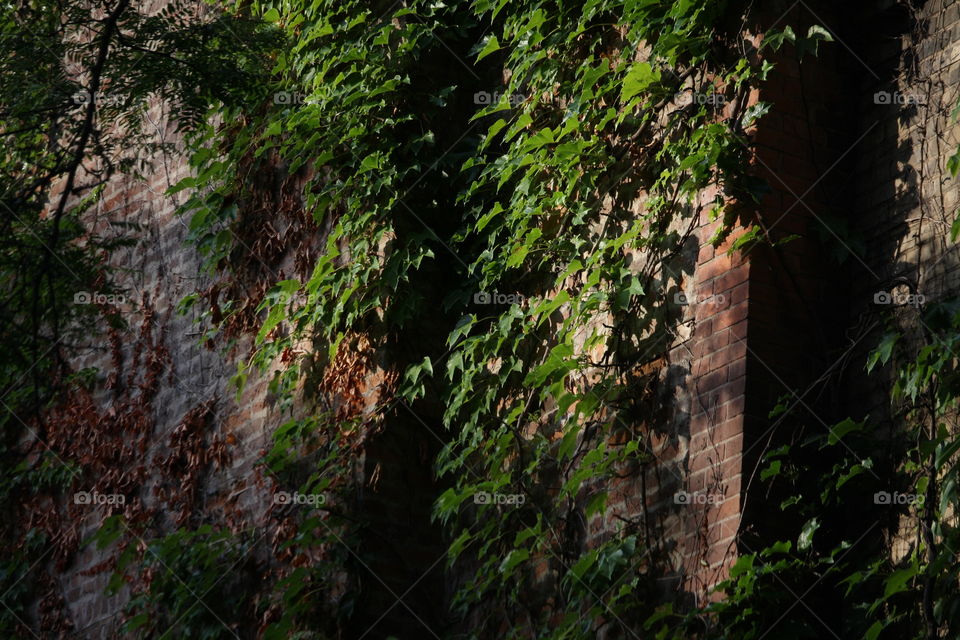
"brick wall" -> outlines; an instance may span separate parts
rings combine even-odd
[[[860,313],[874,304],[874,295],[902,283],[934,302],[958,291],[958,251],[948,232],[955,218],[960,187],[946,172],[947,159],[955,152],[960,134],[952,112],[957,103],[960,74],[960,6],[954,1],[931,1],[922,4],[913,15],[888,7],[887,16],[901,15],[902,40],[869,42],[864,53],[865,70],[856,86],[855,104],[858,130],[864,137],[864,146],[853,162],[855,197],[853,219],[864,248],[862,261],[856,261],[855,310]]]
[[[149,408],[152,432],[142,459],[145,463],[169,452],[168,444],[175,429],[192,409],[208,401],[215,402],[212,435],[233,435],[230,464],[212,475],[197,498],[198,506],[222,515],[225,502],[238,504],[255,518],[262,517],[267,505],[262,496],[248,490],[254,479],[253,465],[269,437],[269,411],[263,382],[252,384],[238,403],[226,386],[236,367],[229,357],[203,346],[195,312],[185,317],[172,312],[181,298],[208,284],[200,273],[199,258],[186,245],[186,221],[175,215],[178,197],[165,195],[167,188],[188,174],[183,155],[174,153],[157,157],[145,181],[122,176],[111,180],[94,212],[103,230],[113,221],[130,222],[140,226],[137,246],[110,256],[121,277],[119,283],[127,300],[119,306],[126,327],[118,335],[124,359],[124,369],[133,385],[140,383],[144,370],[130,361],[148,303],[157,311],[148,322],[154,336],[165,335],[163,342],[170,351],[170,360],[163,372],[159,392]],[[108,556],[89,546],[57,577],[79,637],[101,638],[116,637],[126,593],[109,599],[102,593],[110,574],[95,569]],[[76,367],[100,367],[97,398],[104,410],[99,428],[106,429],[112,418],[109,411],[116,397],[105,389],[106,377],[115,371],[105,325],[101,334],[92,337],[90,346],[76,362]],[[101,508],[89,506],[77,510],[80,540],[96,532],[106,512]],[[157,485],[180,482],[181,478],[152,477],[137,496],[128,496],[128,500],[141,500],[147,505],[159,504],[151,489]],[[158,135],[175,143],[167,115],[159,104],[151,110],[150,119],[157,124]]]
[[[664,380],[673,386],[673,419],[650,427],[648,446],[658,459],[636,479],[613,488],[608,518],[596,528],[601,531],[621,518],[648,516],[667,557],[665,589],[701,597],[720,580],[735,555],[735,536],[739,523],[747,351],[746,330],[750,266],[739,252],[726,253],[742,226],[717,250],[706,243],[718,227],[704,213],[695,240],[685,255],[687,276],[675,283],[691,299],[684,309],[683,337],[671,350]],[[256,483],[255,462],[269,445],[271,433],[286,417],[272,405],[265,380],[253,379],[238,400],[228,384],[245,345],[226,353],[200,344],[204,321],[193,312],[185,318],[171,312],[182,297],[213,283],[200,272],[201,261],[187,241],[186,221],[173,214],[183,196],[165,196],[166,189],[188,173],[182,155],[174,153],[158,157],[146,182],[120,176],[110,183],[96,212],[104,221],[121,219],[141,225],[139,245],[113,257],[114,266],[130,271],[122,286],[132,293],[124,315],[130,328],[122,334],[127,360],[143,315],[139,302],[148,297],[157,311],[152,321],[158,334],[164,331],[171,358],[154,406],[151,454],[162,454],[183,417],[202,402],[214,401],[211,436],[230,436],[230,464],[207,473],[197,509],[203,520],[224,521],[228,514],[260,527],[268,520],[273,494]],[[364,452],[361,473],[364,479],[357,504],[369,521],[356,548],[350,549],[365,590],[357,608],[372,615],[357,616],[358,631],[415,633],[424,622],[433,628],[443,624],[443,614],[436,601],[445,597],[444,554],[439,530],[430,521],[431,504],[439,492],[430,473],[442,430],[429,408],[424,412],[400,409],[389,417],[389,427],[370,441]],[[109,598],[102,594],[109,574],[93,571],[107,556],[87,547],[59,579],[72,620],[82,637],[115,637],[128,593]],[[76,364],[111,369],[109,345],[96,345]],[[95,532],[104,512],[93,508],[84,514],[81,539]],[[152,478],[139,496],[147,505],[158,504],[149,489],[177,478]],[[159,130],[172,136],[166,115],[158,105],[152,112]],[[265,265],[278,273],[290,266],[289,254],[276,265]],[[113,400],[105,391],[99,396],[106,409]],[[692,496],[687,503],[677,501],[680,493]]]
[[[958,255],[947,234],[960,194],[954,182],[941,182],[942,167],[958,137],[949,115],[960,73],[960,24],[956,2],[926,2],[918,14],[917,33],[900,40],[898,10],[888,2],[856,16],[822,1],[774,6],[758,20],[758,33],[789,9],[801,20],[821,21],[844,41],[822,46],[819,58],[796,62],[786,49],[777,71],[759,98],[776,103],[756,133],[756,170],[772,187],[757,213],[740,220],[732,237],[716,250],[707,243],[717,224],[703,216],[695,245],[685,255],[687,276],[678,283],[692,300],[661,375],[673,416],[660,424],[645,425],[644,437],[657,462],[612,489],[609,510],[595,530],[610,529],[618,516],[650,518],[668,560],[664,588],[700,598],[723,577],[739,549],[748,550],[758,539],[737,532],[754,532],[771,514],[754,487],[760,454],[789,427],[766,417],[779,398],[785,397],[813,427],[824,426],[850,408],[869,409],[877,390],[851,385],[852,403],[830,393],[829,384],[846,346],[844,331],[871,305],[875,291],[897,276],[912,277],[923,294],[934,297],[956,290]],[[145,183],[122,177],[112,181],[96,211],[100,220],[133,220],[142,225],[139,245],[114,257],[115,265],[130,270],[125,283],[134,303],[125,314],[131,328],[122,334],[128,357],[142,317],[135,304],[149,296],[157,310],[153,322],[165,331],[171,358],[153,407],[152,445],[164,452],[171,434],[194,406],[215,401],[210,436],[228,438],[230,463],[210,471],[198,497],[198,511],[223,520],[238,512],[249,523],[262,525],[269,516],[273,494],[257,485],[254,464],[285,416],[271,402],[264,380],[253,379],[238,401],[226,382],[235,373],[236,355],[202,347],[196,317],[171,313],[182,296],[209,285],[187,240],[186,222],[173,214],[179,199],[163,192],[187,172],[181,153],[158,157]],[[439,492],[430,470],[439,442],[434,410],[405,414],[402,407],[390,418],[392,426],[366,448],[361,472],[366,481],[359,502],[372,521],[361,545],[374,556],[361,610],[385,613],[375,633],[420,627],[409,612],[435,626],[443,623],[437,602],[445,593],[440,532],[428,522],[432,500]],[[88,547],[60,574],[51,566],[79,637],[115,637],[124,596],[104,597],[105,573],[88,573],[105,558]],[[755,223],[776,240],[799,236],[787,244],[728,253],[731,243]],[[926,95],[927,105],[875,104],[877,90]],[[94,342],[77,365],[109,364],[109,344]],[[80,513],[79,537],[94,532],[104,512],[92,508]],[[890,31],[889,37],[869,39],[859,34],[856,18]],[[164,136],[171,136],[168,118],[158,105],[151,114]],[[838,267],[828,258],[862,246],[862,255],[848,254]],[[152,478],[149,488],[178,478]],[[112,397],[103,390],[98,397],[106,408]],[[155,505],[151,490],[138,497]],[[270,269],[288,267],[288,255]],[[680,491],[695,498],[677,501]],[[898,67],[909,58],[907,74]]]

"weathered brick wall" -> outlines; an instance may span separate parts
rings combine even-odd
[[[744,229],[738,227],[724,243],[715,249],[707,242],[719,225],[709,219],[704,203],[702,218],[680,262],[664,269],[665,293],[680,309],[676,338],[664,358],[648,363],[644,370],[652,397],[642,411],[647,415],[642,424],[630,425],[650,460],[612,484],[605,518],[598,517],[591,527],[599,540],[626,520],[638,522],[653,547],[650,557],[662,574],[660,588],[664,593],[699,599],[723,577],[724,569],[735,557],[734,538],[738,525],[746,350],[747,282],[750,268],[739,252],[727,256],[727,250]],[[704,194],[703,203],[710,202],[709,194]]]
[[[136,245],[110,256],[126,301],[117,305],[126,327],[117,334],[124,360],[122,369],[134,387],[142,381],[143,369],[130,362],[147,307],[155,309],[148,322],[170,352],[170,363],[162,369],[160,389],[151,407],[149,446],[140,459],[147,465],[170,452],[170,441],[186,415],[194,408],[213,401],[213,418],[206,438],[220,438],[229,442],[229,463],[219,468],[209,465],[211,471],[195,500],[200,519],[226,521],[229,509],[240,509],[253,524],[263,519],[273,500],[272,493],[256,486],[254,468],[281,416],[269,406],[265,380],[253,378],[238,402],[227,381],[236,373],[236,361],[228,354],[206,347],[201,339],[203,323],[197,324],[198,307],[183,317],[173,311],[183,297],[211,283],[201,272],[199,256],[187,241],[187,220],[175,215],[181,196],[166,195],[167,189],[189,173],[182,153],[173,152],[155,158],[145,181],[119,175],[110,182],[93,212],[104,230],[114,221],[138,224]],[[100,565],[114,549],[100,552],[88,545],[58,578],[79,637],[117,637],[127,593],[110,598],[103,594],[109,575]],[[97,399],[105,410],[103,424],[110,420],[110,409],[117,399],[104,387],[108,376],[116,371],[105,324],[76,362],[76,367],[99,367]],[[176,487],[184,478],[154,475],[137,494],[126,498],[164,509],[152,490],[157,487]],[[77,509],[79,538],[85,539],[96,531],[106,513],[104,507],[85,505]],[[179,142],[161,105],[156,105],[149,115],[166,142]],[[76,488],[94,490],[100,478],[89,478],[93,486]],[[168,513],[161,526],[172,527]]]
[[[673,385],[675,419],[664,425],[650,425],[648,446],[657,459],[638,478],[614,488],[607,522],[649,516],[670,563],[667,588],[701,596],[720,579],[735,555],[734,539],[739,523],[746,353],[747,285],[749,266],[739,253],[725,252],[743,228],[716,250],[705,242],[718,227],[704,212],[695,240],[687,254],[689,275],[677,283],[688,298],[680,341],[671,349],[669,372],[663,381]],[[122,314],[130,328],[122,332],[127,358],[143,316],[140,302],[148,297],[156,311],[152,319],[158,332],[164,330],[171,357],[155,405],[151,455],[164,454],[169,437],[191,409],[205,402],[215,401],[210,435],[228,437],[230,464],[209,470],[198,509],[202,521],[223,522],[233,516],[233,524],[263,525],[272,505],[272,492],[256,483],[255,464],[284,416],[271,405],[264,379],[252,379],[238,402],[228,383],[244,346],[228,354],[206,346],[200,338],[207,327],[195,308],[185,317],[171,312],[182,297],[213,284],[211,278],[200,273],[201,260],[187,240],[187,221],[174,213],[184,195],[166,196],[166,189],[188,174],[184,156],[176,152],[158,157],[146,182],[123,176],[112,180],[95,212],[105,220],[122,220],[140,225],[138,245],[112,257],[113,266],[127,273],[119,282],[130,298]],[[406,613],[412,611],[432,626],[443,622],[435,600],[444,593],[443,548],[428,515],[438,491],[430,474],[442,427],[404,409],[397,409],[384,433],[371,441],[364,458],[365,481],[359,503],[372,522],[362,544],[374,548],[374,562],[357,564],[367,585],[361,609],[385,614],[373,632],[396,631],[405,620],[412,634],[421,623]],[[82,637],[115,637],[128,593],[109,598],[102,594],[110,572],[93,571],[107,556],[87,547],[60,580],[70,613]],[[111,369],[109,345],[92,348],[76,365]],[[84,538],[95,532],[105,511],[92,507],[84,515],[80,536]],[[161,131],[173,136],[167,117],[159,105],[152,111]],[[154,478],[139,497],[148,505],[157,503],[149,489],[172,478]],[[109,392],[100,394],[105,407],[112,403]],[[363,633],[375,620],[358,621]],[[415,524],[422,535],[410,535]],[[266,265],[277,270],[290,264]],[[404,593],[402,608],[395,600]]]
[[[275,490],[293,491],[297,487],[280,487],[259,462],[272,444],[273,431],[294,414],[280,408],[267,387],[272,370],[263,375],[251,374],[239,398],[230,381],[250,350],[249,334],[229,349],[225,340],[206,340],[210,324],[206,304],[193,305],[184,316],[175,311],[184,296],[209,289],[217,278],[203,270],[203,260],[187,237],[189,217],[176,214],[187,193],[168,195],[167,190],[190,173],[182,143],[163,104],[150,109],[158,140],[175,145],[175,150],[155,157],[143,180],[124,175],[113,178],[90,214],[95,230],[108,233],[113,222],[121,222],[136,244],[109,257],[123,301],[106,306],[117,311],[124,324],[110,340],[106,321],[73,361],[74,368],[98,368],[94,395],[100,410],[97,429],[113,429],[122,401],[110,378],[116,377],[135,405],[146,368],[143,361],[156,356],[162,349],[148,349],[137,356],[143,325],[170,354],[159,376],[159,389],[147,408],[148,446],[136,461],[148,469],[145,481],[125,496],[127,504],[136,503],[159,511],[141,537],[130,530],[134,544],[172,532],[179,524],[158,491],[173,494],[188,480],[186,475],[166,476],[158,463],[171,455],[172,446],[191,411],[210,402],[213,409],[202,437],[205,445],[225,443],[226,460],[200,464],[200,482],[184,527],[210,523],[237,531],[251,528],[261,545],[255,554],[279,543],[281,532],[289,536],[290,530],[276,517]],[[359,609],[377,616],[356,616],[356,636],[369,632],[423,631],[418,617],[438,629],[443,610],[436,601],[443,593],[443,554],[438,530],[429,517],[437,493],[432,476],[432,461],[438,447],[437,427],[428,427],[418,416],[399,406],[390,417],[392,429],[373,439],[357,462],[362,477],[354,506],[370,518],[361,539],[346,552],[364,587]],[[130,589],[109,598],[105,593],[117,547],[101,550],[86,544],[61,571],[49,556],[43,568],[56,577],[77,638],[119,638]],[[62,507],[77,519],[70,536],[84,541],[96,532],[110,511],[106,506],[68,504]],[[375,405],[386,374],[375,362],[365,374],[362,404],[368,412]],[[281,251],[275,263],[262,265],[273,283],[294,272],[294,250]],[[74,489],[104,493],[116,484],[92,475]],[[97,299],[101,291],[80,291],[78,300]],[[254,637],[257,627],[232,630],[242,637]],[[264,567],[277,566],[269,557],[257,557]],[[91,449],[103,450],[102,443],[90,443]],[[129,469],[116,469],[121,477]]]
[[[854,265],[857,271],[853,299],[857,312],[886,299],[874,297],[879,292],[889,292],[900,283],[932,302],[944,298],[960,290],[958,246],[950,239],[950,229],[956,217],[960,186],[947,172],[947,162],[960,141],[960,131],[952,114],[960,94],[960,5],[951,1],[938,0],[923,3],[913,15],[890,6],[886,15],[901,15],[902,39],[870,42],[864,53],[864,70],[856,87],[856,112],[863,141],[854,155],[855,190],[853,218],[857,236],[863,247],[863,258]]]
[[[780,530],[786,523],[779,515],[779,502],[766,493],[759,476],[763,455],[807,429],[810,434],[827,429],[841,418],[837,397],[829,389],[838,371],[838,356],[845,346],[841,327],[846,301],[844,267],[833,258],[834,234],[829,228],[845,217],[844,176],[837,168],[849,148],[845,79],[848,54],[839,42],[820,45],[818,55],[799,57],[796,48],[788,47],[777,53],[777,70],[762,89],[760,98],[774,105],[761,122],[756,136],[757,170],[769,187],[756,215],[745,223],[755,227],[767,241],[749,248],[750,269],[744,429],[742,534],[738,544],[745,553],[757,550],[762,544],[794,533]],[[801,37],[810,25],[819,24],[838,37],[847,23],[841,11],[827,2],[774,3],[764,11],[766,24],[789,23]],[[782,402],[790,411],[772,418],[771,411]]]
[[[717,226],[705,217],[686,259],[695,265],[681,285],[691,302],[686,308],[684,338],[671,350],[671,372],[666,380],[674,384],[679,421],[652,426],[648,444],[658,460],[639,477],[614,489],[609,516],[636,518],[647,514],[664,535],[661,541],[676,575],[666,583],[672,589],[701,594],[723,577],[723,569],[734,557],[733,543],[738,523],[746,351],[745,338],[748,266],[738,254],[725,255],[734,237],[716,251],[705,243]],[[99,219],[133,222],[140,226],[137,246],[112,256],[112,265],[122,271],[119,283],[129,300],[120,306],[127,327],[120,334],[127,366],[143,317],[144,300],[150,299],[155,334],[164,333],[171,359],[153,407],[151,445],[143,459],[144,464],[167,452],[170,437],[191,410],[209,400],[215,402],[209,435],[229,441],[229,464],[221,468],[210,465],[196,509],[198,520],[264,526],[272,506],[272,485],[258,486],[255,465],[284,416],[271,404],[265,380],[253,377],[238,401],[228,381],[236,372],[236,359],[245,345],[230,353],[208,348],[201,338],[206,325],[195,306],[186,317],[172,312],[182,297],[213,284],[200,270],[201,260],[187,240],[187,220],[175,215],[184,195],[166,195],[166,189],[188,174],[183,155],[175,152],[157,157],[146,181],[120,176],[109,184],[95,212]],[[367,585],[363,610],[391,612],[379,623],[385,633],[404,620],[411,621],[410,633],[420,624],[406,613],[408,607],[431,626],[443,622],[435,599],[444,592],[443,547],[429,516],[433,499],[439,492],[431,476],[432,458],[438,448],[440,426],[402,408],[390,417],[390,428],[371,441],[364,461],[365,484],[359,501],[372,523],[362,544],[375,550],[375,576],[365,563],[358,563]],[[109,575],[100,564],[114,551],[99,552],[87,546],[59,579],[66,603],[80,637],[116,637],[128,592],[109,598],[103,594]],[[101,367],[99,399],[107,411],[115,398],[102,387],[113,368],[110,344],[94,344],[75,365]],[[106,513],[102,506],[81,510],[80,539],[93,535]],[[135,498],[149,506],[158,504],[153,487],[180,481],[176,478],[151,478]],[[159,104],[153,111],[159,130],[174,135]],[[168,517],[154,533],[173,529]],[[680,493],[694,497],[687,503],[677,501]],[[405,594],[403,609],[395,603],[398,594]],[[410,536],[415,523],[422,535]],[[364,630],[374,621],[363,619]]]
[[[863,72],[855,86],[854,102],[858,131],[864,138],[851,164],[855,191],[852,210],[853,238],[862,245],[862,258],[853,264],[849,326],[868,336],[864,344],[876,344],[888,326],[877,320],[892,310],[895,325],[903,334],[902,344],[914,346],[929,341],[921,307],[960,295],[960,251],[950,235],[960,205],[960,183],[947,172],[948,162],[960,143],[960,129],[953,114],[960,96],[960,5],[952,0],[930,0],[908,10],[891,2],[883,3],[877,28],[891,37],[862,44]],[[869,379],[854,379],[848,386],[850,413],[860,417],[868,414],[881,423],[877,433],[895,445],[902,442],[900,421],[892,419],[889,395],[893,375],[884,372]],[[890,533],[893,557],[898,560],[914,550],[915,524],[905,515]],[[885,491],[910,491],[892,484]],[[866,355],[861,348],[855,362],[862,362]]]
[[[662,378],[675,413],[668,423],[644,425],[646,444],[657,461],[613,489],[606,517],[596,528],[613,527],[618,517],[648,518],[663,535],[661,542],[672,569],[664,588],[701,596],[720,579],[737,554],[737,533],[770,511],[751,491],[759,457],[778,426],[766,414],[784,394],[809,418],[828,425],[841,408],[820,396],[819,387],[831,376],[844,340],[838,329],[872,302],[875,291],[897,275],[915,276],[921,292],[931,298],[956,290],[957,255],[948,233],[959,192],[953,182],[942,182],[942,168],[957,139],[949,112],[956,98],[960,29],[955,2],[927,2],[920,13],[919,36],[857,42],[851,16],[824,3],[810,3],[818,15],[845,42],[821,46],[820,57],[797,64],[786,54],[761,97],[776,104],[757,132],[757,170],[772,187],[757,216],[742,220],[730,240],[716,250],[705,242],[716,226],[704,214],[695,244],[686,256],[690,270],[680,287],[692,298]],[[182,297],[212,283],[200,271],[200,259],[187,241],[186,221],[174,213],[181,197],[165,195],[165,189],[187,174],[184,156],[177,152],[156,158],[146,183],[123,177],[112,180],[96,213],[104,220],[135,221],[142,225],[137,247],[113,256],[114,265],[130,270],[124,283],[133,303],[123,315],[131,328],[121,333],[129,352],[142,318],[136,303],[149,296],[157,310],[153,321],[165,330],[171,358],[154,406],[151,442],[162,453],[172,433],[193,408],[215,401],[209,435],[229,442],[230,463],[209,473],[199,498],[198,517],[263,526],[273,505],[271,488],[257,486],[255,464],[283,416],[271,402],[263,379],[252,379],[238,401],[228,385],[239,352],[225,354],[199,344],[201,329],[193,310],[186,318],[171,312]],[[363,577],[373,587],[362,608],[388,613],[376,633],[410,617],[394,598],[412,588],[403,601],[432,625],[442,623],[437,598],[445,589],[439,531],[428,526],[430,506],[438,491],[430,472],[440,427],[430,416],[405,415],[400,407],[388,431],[370,443],[362,469],[368,480],[360,498],[375,524],[363,544],[388,548],[376,563],[377,574]],[[90,573],[106,556],[87,547],[58,579],[79,637],[116,637],[124,596],[105,598],[106,573]],[[800,238],[781,247],[726,254],[731,242],[751,224],[761,224],[774,240],[797,234]],[[876,104],[875,93],[894,90],[926,96],[926,105]],[[110,345],[96,342],[76,364],[110,369]],[[81,513],[78,535],[83,539],[95,530],[104,512],[91,506]],[[863,257],[848,256],[842,268],[831,266],[825,255],[851,244],[863,245]],[[167,116],[158,105],[151,114],[165,136],[173,136]],[[914,71],[891,78],[905,51]],[[878,5],[874,19],[889,22],[888,5]],[[157,504],[151,490],[143,490],[142,501]],[[108,407],[112,395],[102,389],[98,399]],[[423,536],[409,545],[414,528],[423,527]],[[152,478],[150,488],[178,478]],[[862,390],[863,409],[872,390]],[[780,15],[772,9],[766,25]]]

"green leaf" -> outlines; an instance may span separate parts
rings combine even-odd
[[[947,162],[947,167],[952,177],[956,178],[958,173],[960,170],[960,152],[957,152],[950,157]]]
[[[732,255],[737,251],[744,251],[753,246],[765,237],[762,228],[757,225],[755,225],[736,238],[727,251],[727,255]]]
[[[834,39],[831,33],[824,27],[820,25],[813,25],[808,29],[807,39],[814,39],[833,43]]]
[[[759,102],[746,109],[742,118],[741,125],[744,129],[748,128],[769,112],[772,107],[772,104],[768,102]]]
[[[500,49],[501,47],[496,37],[497,36],[491,36],[479,53],[476,59],[478,62],[487,56]]]
[[[782,464],[780,460],[773,460],[767,468],[761,471],[760,478],[762,480],[766,480],[769,478],[777,476],[780,472]]]
[[[834,445],[840,441],[843,437],[849,433],[861,430],[864,427],[864,423],[854,421],[848,418],[830,429],[830,433],[827,441],[829,445]]]
[[[570,569],[570,575],[574,578],[578,580],[582,579],[585,574],[596,562],[598,558],[598,551],[595,549],[583,555]]]
[[[500,565],[500,572],[504,574],[510,574],[515,567],[529,558],[529,551],[523,547],[519,549],[512,549]]]
[[[884,335],[879,346],[872,352],[868,358],[866,369],[867,373],[870,373],[878,363],[886,364],[892,355],[893,349],[900,337],[899,333],[892,332]]]
[[[792,541],[778,541],[763,551],[761,555],[766,557],[777,554],[789,554],[792,548]]]
[[[798,550],[805,551],[809,549],[812,545],[814,535],[820,525],[819,519],[815,517],[806,522],[803,527],[799,536],[797,546]]]
[[[668,602],[666,604],[658,606],[654,613],[644,622],[644,630],[648,630],[656,623],[663,619],[673,615],[673,604]]]
[[[777,50],[781,47],[784,42],[796,43],[796,35],[792,27],[786,26],[783,30],[767,33],[764,37],[762,48],[770,48]]]
[[[917,575],[917,567],[913,564],[912,566],[898,570],[888,576],[885,582],[884,597],[885,599],[897,593],[908,590],[908,583]]]
[[[573,347],[567,344],[558,344],[552,348],[550,353],[546,361],[526,376],[524,380],[524,384],[529,386],[538,387],[542,386],[546,380],[558,371],[562,371],[564,374],[576,368],[576,360],[572,359],[573,353]]]
[[[560,461],[564,460],[571,456],[573,453],[577,444],[580,431],[575,425],[572,425],[564,435],[558,448],[557,456]]]
[[[263,342],[269,333],[281,323],[286,317],[286,310],[284,306],[280,305],[276,305],[271,308],[265,321],[256,337],[256,341],[258,344]]]
[[[867,631],[864,635],[863,640],[876,640],[876,639],[885,627],[883,623],[877,620]]]
[[[748,554],[739,557],[733,566],[730,570],[730,578],[734,579],[750,571],[753,567],[755,558],[754,554]]]
[[[603,513],[606,508],[606,506],[608,495],[606,491],[601,491],[592,497],[587,504],[584,510],[585,517],[589,520],[592,515],[599,513]]]
[[[661,76],[660,71],[655,69],[647,62],[637,62],[632,65],[626,75],[623,82],[623,86],[620,98],[621,103],[625,104],[629,102],[636,96],[647,89],[654,83],[659,81]]]

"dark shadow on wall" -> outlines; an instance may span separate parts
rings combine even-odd
[[[860,540],[856,553],[877,553],[896,522],[878,520],[878,510],[869,497],[894,475],[891,444],[897,446],[889,411],[889,382],[865,375],[866,358],[884,329],[875,296],[901,281],[917,287],[916,266],[898,249],[915,228],[912,222],[930,184],[929,155],[903,134],[908,123],[931,120],[918,105],[899,103],[906,77],[931,47],[911,39],[911,32],[926,33],[931,27],[929,9],[896,2],[829,3],[809,1],[790,8],[793,24],[825,26],[835,41],[819,45],[819,55],[798,60],[795,49],[787,48],[765,95],[775,105],[758,135],[759,169],[773,190],[764,202],[758,221],[775,244],[752,249],[746,439],[744,448],[745,500],[740,552],[752,553],[778,540],[795,540],[803,524],[778,506],[793,495],[818,496],[823,482],[846,452],[827,450],[804,454],[800,442],[826,434],[843,418],[867,418],[879,436],[873,470],[861,479],[863,500],[824,509],[815,542],[826,550],[844,540]],[[844,585],[814,580],[789,586],[807,605],[779,624],[802,625],[845,636]],[[813,471],[794,486],[782,481],[763,482],[764,454],[783,446],[791,446],[791,462]],[[769,7],[771,19],[791,3]],[[790,408],[786,414],[769,415],[778,404]],[[880,526],[863,540],[867,526],[876,521]]]

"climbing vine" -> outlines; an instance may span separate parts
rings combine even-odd
[[[750,128],[769,108],[749,96],[774,66],[763,53],[790,41],[805,50],[829,36],[819,28],[800,38],[789,28],[760,39],[749,32],[750,6],[735,2],[587,2],[579,5],[477,1],[463,6],[412,1],[399,8],[358,2],[254,3],[253,9],[284,32],[292,46],[276,55],[272,101],[222,111],[194,141],[194,173],[177,188],[198,187],[183,209],[212,269],[228,281],[259,254],[228,232],[257,220],[258,185],[247,177],[280,169],[319,233],[321,242],[305,277],[278,279],[259,304],[263,320],[235,380],[241,388],[255,369],[266,373],[295,416],[276,432],[276,446],[266,460],[273,474],[296,462],[296,452],[327,447],[313,477],[341,478],[356,448],[330,446],[350,434],[361,442],[392,426],[387,418],[400,405],[419,415],[442,445],[435,471],[449,487],[436,502],[435,517],[449,532],[449,563],[462,585],[450,607],[458,621],[476,635],[557,637],[636,627],[654,612],[654,576],[662,569],[648,525],[636,518],[609,519],[608,491],[615,482],[638,476],[654,461],[641,426],[647,410],[670,416],[658,363],[666,362],[684,312],[673,300],[692,265],[688,247],[725,239],[740,212],[759,197],[762,184],[750,176]],[[344,360],[366,363],[359,382],[380,371],[391,379],[360,412],[350,412],[352,383],[336,374]],[[293,398],[312,398],[304,418],[297,418]],[[714,221],[712,235],[700,239],[702,215]],[[240,298],[216,306],[250,307]]]
[[[15,409],[5,419],[3,498],[8,511],[25,507],[12,496],[28,485],[51,506],[79,488],[127,498],[108,509],[95,541],[110,557],[97,571],[111,572],[110,594],[129,593],[124,629],[145,638],[167,633],[215,637],[244,628],[273,639],[311,633],[344,635],[363,590],[353,543],[365,533],[361,504],[368,449],[408,411],[436,441],[434,519],[444,529],[448,575],[458,589],[441,608],[452,632],[479,637],[614,637],[643,629],[661,638],[758,638],[791,611],[798,592],[852,637],[948,637],[957,627],[956,568],[956,350],[960,315],[949,301],[922,308],[910,334],[894,316],[866,368],[894,379],[890,423],[861,415],[766,453],[760,478],[785,515],[776,543],[742,554],[723,585],[724,601],[698,607],[657,587],[658,579],[674,573],[654,517],[618,505],[627,489],[646,495],[642,479],[660,462],[652,440],[681,419],[670,392],[673,351],[692,318],[677,300],[702,244],[724,245],[764,192],[752,169],[751,134],[771,106],[755,98],[783,45],[808,54],[830,36],[823,28],[766,30],[751,2],[701,0],[628,2],[615,0],[442,3],[245,1],[205,22],[179,4],[149,19],[118,3],[96,18],[101,48],[78,47],[95,79],[84,84],[59,71],[68,45],[39,56],[58,92],[40,101],[50,107],[76,89],[113,91],[117,99],[74,111],[4,163],[37,179],[2,202],[22,215],[7,223],[9,250],[0,254],[7,306],[35,311],[9,314],[2,386]],[[116,330],[123,322],[108,309],[78,310],[63,304],[80,284],[112,291],[104,254],[119,245],[90,234],[83,223],[109,174],[138,166],[100,122],[114,120],[128,133],[141,125],[147,98],[159,96],[179,104],[194,172],[171,191],[187,195],[180,213],[214,283],[182,300],[181,311],[200,308],[204,346],[221,349],[242,361],[234,379],[239,398],[252,377],[268,376],[270,402],[284,415],[261,459],[258,490],[285,488],[320,501],[307,510],[277,504],[253,527],[231,512],[216,526],[198,513],[205,474],[230,464],[227,442],[215,431],[216,401],[198,403],[153,452],[152,410],[169,355],[151,306],[145,305],[138,343],[124,347]],[[29,512],[27,529],[4,531],[14,552],[0,579],[6,602],[26,601],[30,563],[56,539],[55,563],[66,564],[83,543],[63,521],[68,507]],[[90,388],[101,371],[71,371],[59,342],[99,322],[111,327],[113,411],[104,415]],[[43,629],[71,630],[48,576],[41,576]],[[9,110],[6,96],[4,130],[44,127],[42,110]],[[85,16],[29,7],[40,24],[54,31]],[[82,188],[73,184],[92,147],[105,168]],[[822,637],[810,618],[793,616],[788,638]],[[88,194],[78,205],[64,196],[45,217],[51,186],[62,179],[68,195]],[[863,501],[863,496],[901,493],[923,497],[906,506]],[[877,524],[888,540],[841,525],[850,514]],[[14,54],[11,71],[13,92],[27,90],[24,61]],[[139,54],[157,53],[149,73],[124,75]],[[78,142],[63,150],[51,144],[65,127]],[[22,622],[0,613],[0,629],[22,631]],[[22,446],[27,425],[47,448]],[[747,231],[730,249],[747,249],[758,233]],[[909,425],[900,437],[878,436],[892,425]],[[31,383],[21,388],[19,375],[36,367]],[[165,478],[149,485],[146,464]],[[11,35],[21,15],[3,22]],[[236,29],[251,46],[237,47]],[[892,554],[906,533],[912,542]]]

